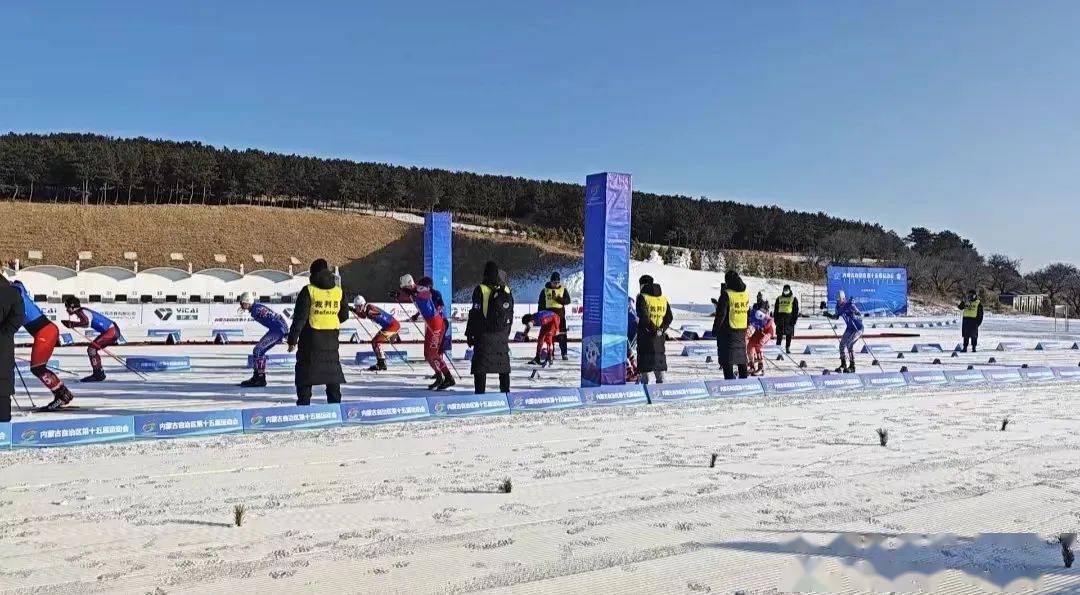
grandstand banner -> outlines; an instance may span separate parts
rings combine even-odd
[[[610,173],[600,173],[587,176],[584,220],[584,268],[581,387],[625,384],[625,366],[627,346],[627,322],[628,296],[627,283],[629,272],[632,182],[630,174]]]
[[[839,292],[843,290],[847,296],[854,299],[856,304],[863,313],[874,315],[906,315],[908,311],[907,278],[907,268],[855,267],[829,266],[827,270],[827,291],[828,309],[834,309]]]
[[[441,293],[446,304],[447,314],[452,315],[453,286],[452,281],[452,221],[450,212],[434,212],[425,214],[424,235],[424,273],[433,279],[435,289]],[[451,335],[449,329],[446,334]]]

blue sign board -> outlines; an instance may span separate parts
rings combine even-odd
[[[584,265],[581,382],[582,387],[625,384],[625,368],[627,345],[627,318],[632,186],[630,174],[610,173],[599,173],[588,176],[586,181],[584,215]]]
[[[581,407],[583,403],[579,390],[574,388],[554,388],[546,389],[511,392],[508,396],[509,404],[511,411],[528,411],[551,410]]]
[[[217,410],[215,411],[180,412],[167,412],[134,416],[134,435],[139,438],[167,438],[243,432],[243,417],[240,410]]]
[[[680,356],[708,356],[717,354],[717,347],[714,345],[688,345],[684,346]]]
[[[609,386],[581,388],[582,401],[587,405],[596,406],[640,404],[646,404],[648,401],[646,393],[641,385],[624,385],[620,386]]]
[[[992,383],[1004,383],[1019,382],[1023,379],[1018,368],[989,368],[983,370],[985,378]]]
[[[414,398],[392,398],[386,399],[344,402],[340,405],[342,422],[346,424],[374,424],[412,421],[430,418],[427,399],[422,397]]]
[[[190,369],[190,360],[189,356],[131,356],[126,359],[127,366],[136,371],[141,372],[153,372],[184,371]]]
[[[1025,349],[1022,343],[1018,342],[1010,341],[1005,342],[999,342],[996,349],[998,351],[1021,351]]]
[[[756,378],[746,378],[744,379],[723,379],[707,381],[705,383],[707,389],[712,397],[731,397],[764,396],[764,390],[760,380]]]
[[[765,393],[769,395],[780,394],[789,394],[807,392],[817,390],[817,386],[809,376],[786,376],[784,377],[765,377],[759,379]]]
[[[1080,378],[1080,367],[1051,367],[1053,373],[1060,379],[1075,379]]]
[[[883,343],[865,343],[860,353],[878,355],[890,353],[896,351],[891,344]]]
[[[839,351],[838,345],[832,344],[833,345],[814,344],[812,345],[807,345],[804,349],[804,354],[825,355],[836,355]]]
[[[20,360],[16,360],[15,368],[16,370],[16,377],[19,373],[24,374],[29,374],[31,365],[30,361]],[[52,370],[57,370],[59,366],[59,360],[55,358],[47,360],[46,367]]]
[[[84,417],[86,418],[13,423],[11,430],[11,444],[15,447],[42,447],[109,442],[133,438],[134,420],[133,416]]]
[[[892,388],[907,386],[907,379],[901,372],[879,372],[877,373],[865,373],[859,374],[865,387],[870,388]]]
[[[5,448],[10,447],[11,443],[11,424],[7,422],[0,422],[0,448]]]
[[[854,299],[856,304],[864,314],[906,315],[908,310],[907,281],[907,268],[854,267],[836,266],[828,266],[827,271],[827,291],[828,309],[834,309],[838,294],[842,289],[848,297]]]
[[[1051,380],[1055,378],[1053,371],[1049,367],[1043,366],[1034,366],[1027,368],[1023,368],[1019,371],[1024,379],[1032,381],[1038,381]]]
[[[510,413],[506,394],[500,393],[479,395],[464,394],[427,397],[428,408],[431,415],[437,417],[450,417]]]
[[[1041,341],[1036,345],[1035,349],[1039,351],[1060,350],[1069,349],[1071,345],[1069,343],[1060,341]]]
[[[914,386],[934,385],[947,384],[948,380],[942,370],[916,370],[903,373],[909,385]]]
[[[270,368],[289,367],[295,367],[296,363],[296,353],[273,353],[265,356],[266,360],[266,367]],[[254,364],[254,356],[250,354],[247,357],[247,368],[253,368]]]
[[[810,377],[817,388],[834,390],[851,389],[863,389],[863,383],[859,376],[854,374],[831,374],[827,375],[817,375]]]
[[[303,429],[341,425],[341,407],[336,404],[323,404],[319,405],[267,407],[242,410],[243,418],[243,427],[245,432],[286,430],[287,429]]]
[[[449,309],[453,296],[452,269],[452,223],[451,212],[433,212],[425,214],[424,221],[424,241],[423,254],[425,275],[432,278],[435,290],[440,292]],[[450,336],[449,329],[446,336]]]
[[[377,358],[373,351],[360,351],[355,354],[354,364],[358,366],[376,364]],[[395,351],[385,350],[383,354],[387,361],[398,361],[403,363],[408,361],[408,353],[405,351],[393,350]]]
[[[950,384],[978,384],[986,381],[986,378],[982,371],[977,370],[946,370],[944,373]]]
[[[911,353],[938,352],[944,352],[940,343],[915,343],[911,349]]]
[[[653,384],[645,386],[649,402],[654,403],[666,401],[671,401],[694,400],[712,397],[704,382],[682,382],[684,383],[664,384]]]

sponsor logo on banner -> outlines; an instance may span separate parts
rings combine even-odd
[[[0,448],[5,448],[10,447],[11,443],[11,424],[7,422],[0,422]]]
[[[134,431],[136,437],[145,438],[166,438],[243,432],[243,421],[242,412],[238,410],[218,410],[216,411],[182,412],[170,412],[135,416]]]
[[[130,357],[126,359],[127,364],[131,369],[142,372],[155,372],[182,371],[190,369],[190,360],[189,356],[140,356],[138,357]]]
[[[1058,378],[1065,379],[1071,379],[1080,378],[1080,367],[1051,367],[1052,371]]]
[[[469,395],[426,397],[429,413],[434,416],[445,417],[509,413],[510,409],[505,394],[489,394],[485,395]]]
[[[851,374],[832,374],[828,375],[813,376],[812,381],[818,388],[825,389],[859,389],[863,388],[863,382],[857,375]]]
[[[324,404],[322,405],[269,407],[242,410],[244,432],[268,431],[336,426],[341,424],[341,409],[339,405]]]
[[[939,370],[920,370],[918,371],[909,371],[903,373],[909,384],[913,386],[947,384],[948,380],[943,371]]]
[[[712,397],[734,397],[757,396],[764,395],[764,390],[760,381],[756,378],[748,378],[744,379],[725,379],[713,380],[705,382],[706,387]]]
[[[766,394],[789,394],[807,392],[817,390],[817,387],[810,377],[804,376],[787,376],[785,377],[769,377],[761,378],[760,381]]]
[[[1048,367],[1042,366],[1021,369],[1020,372],[1024,379],[1037,381],[1042,380],[1049,380],[1055,378],[1053,371]]]
[[[376,354],[372,351],[367,352],[358,352],[355,354],[354,365],[366,365],[375,364],[377,360]],[[405,351],[384,351],[385,358],[390,361],[408,362],[408,353]]]
[[[707,398],[711,397],[710,393],[703,382],[684,382],[686,383],[668,384],[654,384],[645,386],[648,397],[650,403],[665,401],[670,401],[693,400]]]
[[[605,386],[581,388],[582,400],[586,405],[595,406],[638,404],[645,404],[649,401],[642,385],[609,385]]]
[[[513,392],[508,395],[509,406],[512,411],[522,411],[551,410],[581,407],[583,404],[580,392],[576,389],[570,388],[556,388],[554,389],[547,389]]]
[[[426,398],[383,399],[378,400],[349,402],[341,404],[342,419],[345,424],[374,424],[409,421],[427,419],[430,415]]]
[[[993,383],[1005,383],[1018,382],[1022,380],[1019,369],[1012,368],[1014,369],[997,368],[999,369],[987,369],[983,370],[986,379]]]
[[[296,363],[296,353],[278,353],[276,354],[269,354],[266,356],[266,367],[271,368],[282,368],[295,367]],[[247,357],[247,368],[253,368],[255,356],[249,354]]]
[[[700,356],[717,355],[717,349],[715,345],[688,345],[683,348],[681,355],[684,356]]]
[[[130,439],[134,434],[134,418],[130,416],[106,416],[69,420],[56,420],[36,422],[14,423],[11,428],[11,444],[15,447],[43,447],[107,442]]]
[[[176,324],[182,324],[191,325],[206,321],[209,317],[207,307],[195,305],[172,305],[168,306],[162,306],[155,308],[154,313],[158,320],[163,321],[167,321]]]
[[[981,370],[948,370],[944,372],[950,384],[972,384],[985,382],[986,378]]]
[[[864,373],[859,375],[865,387],[870,388],[889,388],[907,386],[907,379],[901,372],[880,372],[878,373]]]

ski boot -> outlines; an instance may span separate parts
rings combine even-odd
[[[841,362],[839,367],[834,370],[835,373],[846,373],[848,369],[846,359],[841,358]]]
[[[239,387],[248,388],[254,388],[267,386],[265,374],[255,372],[251,378],[241,383]]]
[[[368,371],[376,372],[379,371],[384,371],[388,369],[386,363],[385,359],[378,359],[376,363],[368,368]]]
[[[73,400],[74,396],[66,386],[62,386],[54,391],[54,399],[48,404],[37,409],[38,412],[48,412],[57,411],[68,405]]]
[[[106,379],[106,374],[100,369],[95,369],[92,374],[81,379],[80,382],[98,382],[102,381]]]
[[[848,368],[843,371],[846,373],[854,373],[856,372],[855,363],[856,362],[852,361]]]
[[[428,384],[427,390],[437,390],[438,388],[444,381],[441,373],[436,373],[434,377],[435,381],[429,385]]]
[[[528,365],[540,366],[543,365],[539,357],[534,357],[534,358],[528,361],[527,364]]]
[[[443,380],[436,386],[435,391],[442,391],[447,389],[456,385],[456,381],[451,373],[447,373],[443,378]]]

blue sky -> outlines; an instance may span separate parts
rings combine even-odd
[[[586,174],[601,170],[630,171],[639,190],[733,199],[876,221],[903,234],[913,225],[951,229],[974,240],[981,251],[1021,255],[1027,270],[1057,259],[1080,264],[1075,233],[1080,213],[1080,3],[1076,2],[524,2],[33,2],[5,2],[3,50],[0,54],[0,130],[76,131],[200,140],[213,144],[583,182]]]

